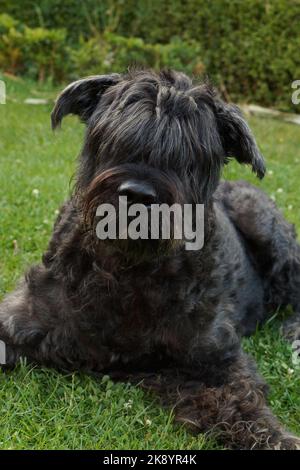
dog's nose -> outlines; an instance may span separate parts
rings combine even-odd
[[[157,194],[154,188],[150,183],[131,180],[128,180],[120,185],[119,190],[119,196],[127,196],[127,203],[130,204],[138,203],[147,205],[147,206],[152,204],[156,202],[157,198]]]

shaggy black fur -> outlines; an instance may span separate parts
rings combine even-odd
[[[300,250],[293,227],[285,221],[271,200],[259,190],[244,182],[219,182],[221,169],[232,157],[249,166],[261,178],[265,171],[264,162],[249,128],[236,107],[223,103],[208,84],[195,85],[185,74],[169,71],[157,74],[150,71],[135,71],[127,74],[89,77],[69,85],[59,97],[52,114],[52,125],[56,128],[67,113],[77,114],[87,125],[86,137],[80,157],[75,189],[72,198],[62,207],[47,251],[40,265],[32,267],[15,292],[6,297],[0,307],[0,336],[7,344],[9,364],[15,364],[21,355],[36,362],[65,369],[109,372],[114,378],[142,382],[144,387],[157,391],[163,403],[174,407],[176,418],[200,432],[212,432],[229,448],[300,448],[300,440],[284,431],[266,404],[266,387],[253,362],[241,349],[241,335],[249,335],[276,307],[290,305],[300,315]],[[199,251],[186,251],[183,242],[173,240],[147,241],[99,241],[94,232],[95,210],[102,201],[116,204],[119,185],[132,178],[136,181],[152,184],[160,203],[205,203],[205,246]]]

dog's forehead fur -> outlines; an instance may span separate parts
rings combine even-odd
[[[219,166],[224,155],[214,113],[214,92],[208,85],[193,86],[192,81],[184,75],[171,72],[163,72],[159,74],[152,72],[140,72],[135,74],[127,75],[119,82],[106,90],[102,96],[90,120],[88,134],[89,144],[97,155],[119,164],[123,162],[137,162],[142,161],[154,166],[177,169],[194,170],[196,164],[204,167],[214,164]]]

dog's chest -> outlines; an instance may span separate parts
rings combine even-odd
[[[118,284],[115,299],[117,298],[119,310],[123,316],[128,317],[132,316],[136,321],[145,322],[149,325],[154,323],[156,325],[165,320],[178,318],[189,314],[192,310],[194,305],[198,304],[205,291],[204,284],[209,284],[208,279],[199,281],[199,271],[190,263],[181,261],[173,261],[158,269],[151,272],[144,271],[139,272],[134,270],[121,276]]]
[[[233,279],[223,282],[227,274],[206,257],[204,262],[195,255],[189,256],[185,255],[181,257],[172,259],[163,266],[146,268],[141,266],[131,270],[119,271],[114,283],[107,283],[100,277],[94,279],[93,286],[99,285],[97,299],[94,304],[92,321],[89,321],[89,326],[93,325],[91,332],[95,346],[103,344],[112,354],[113,359],[122,357],[122,362],[127,362],[140,356],[156,353],[166,354],[173,357],[180,357],[196,347],[199,355],[207,342],[205,336],[211,334],[211,328],[219,314],[224,320],[227,311],[232,313],[232,304],[229,285],[234,284]],[[94,287],[90,298],[96,299]]]
[[[176,268],[168,266],[168,269],[155,272],[142,274],[135,271],[131,273],[125,273],[118,279],[118,283],[112,291],[107,290],[103,295],[102,301],[99,307],[105,315],[109,315],[109,320],[114,330],[111,330],[110,340],[116,350],[121,351],[126,355],[141,353],[148,354],[160,350],[171,354],[178,353],[187,348],[192,338],[206,322],[212,321],[210,317],[213,307],[213,302],[209,294],[211,281],[208,277],[200,280],[196,272],[187,265]],[[204,312],[201,316],[200,311]]]

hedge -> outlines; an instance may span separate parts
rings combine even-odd
[[[200,69],[205,71],[228,99],[256,102],[264,105],[297,111],[297,107],[291,104],[291,82],[300,78],[300,2],[296,0],[206,0],[123,0],[38,0],[14,0],[0,0],[0,11],[8,13],[31,28],[66,29],[66,40],[71,49],[80,49],[85,42],[94,41],[100,34],[107,33],[133,40],[142,40],[147,49],[158,45],[162,47],[172,43],[175,36],[178,45],[179,38],[183,41],[181,49],[196,43],[201,55],[193,60],[204,65]],[[181,65],[181,61],[174,60],[175,66]],[[142,61],[148,60],[147,50]]]

